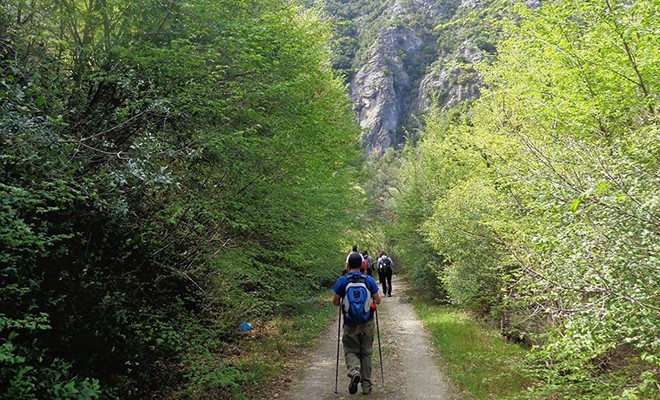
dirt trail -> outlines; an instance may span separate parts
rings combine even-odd
[[[320,341],[321,345],[311,354],[306,355],[308,360],[307,369],[292,382],[288,393],[282,398],[294,400],[312,400],[362,398],[369,398],[387,400],[447,400],[460,398],[434,363],[428,336],[416,316],[406,294],[407,286],[395,276],[393,280],[393,297],[384,297],[379,310],[379,320],[384,372],[384,387],[381,383],[380,362],[378,357],[377,338],[374,339],[374,353],[372,379],[374,386],[371,396],[362,396],[360,389],[357,395],[349,395],[348,390],[348,382],[341,343],[340,347],[338,394],[334,394],[337,341],[337,319],[328,327]]]

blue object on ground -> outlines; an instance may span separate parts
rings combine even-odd
[[[248,331],[252,329],[252,325],[251,324],[247,322],[244,322],[240,324],[239,329],[242,331]]]

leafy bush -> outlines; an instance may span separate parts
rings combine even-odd
[[[278,312],[288,312],[329,278],[328,260],[342,260],[342,233],[352,225],[351,206],[361,203],[360,194],[350,190],[359,161],[353,117],[341,82],[328,67],[327,29],[316,16],[279,0],[252,2],[139,2],[40,1],[3,3],[0,15],[0,56],[0,141],[3,151],[0,160],[0,385],[2,398],[60,398],[83,397],[146,398],[181,384],[183,360],[209,346],[208,352],[220,357],[222,347],[235,338],[237,323],[246,318],[268,319]]]
[[[657,221],[657,165],[658,153],[657,103],[658,48],[649,36],[658,26],[651,3],[558,2],[546,3],[536,11],[517,5],[518,15],[506,24],[509,37],[498,46],[498,62],[479,66],[488,87],[469,113],[457,118],[450,112],[431,116],[417,147],[410,149],[402,171],[404,200],[413,193],[421,200],[422,233],[433,248],[453,263],[445,269],[443,282],[452,301],[479,311],[491,308],[500,314],[502,327],[535,347],[528,364],[542,382],[528,397],[595,398],[651,398],[657,394],[657,358],[647,356],[658,352],[658,318]]]

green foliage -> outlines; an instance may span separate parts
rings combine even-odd
[[[433,179],[435,174],[425,169],[425,164],[429,159],[413,158],[413,149],[412,142],[408,142],[402,154],[400,169],[397,185],[398,189],[397,193],[392,193],[394,198],[392,208],[395,220],[388,232],[394,243],[393,253],[397,258],[398,264],[404,268],[418,293],[430,299],[442,299],[446,298],[446,292],[441,282],[441,275],[445,265],[445,260],[442,255],[438,255],[432,247],[422,236],[420,227],[431,215],[433,196],[426,190],[431,182],[427,179]]]
[[[280,382],[282,369],[290,369],[290,364],[299,362],[300,354],[316,344],[316,340],[327,326],[327,322],[336,309],[329,300],[331,297],[327,291],[323,291],[303,301],[292,315],[277,317],[261,324],[255,325],[253,330],[244,333],[240,341],[233,342],[223,346],[222,357],[209,351],[212,347],[207,343],[201,344],[188,354],[184,361],[187,365],[188,385],[174,393],[175,398],[179,397],[196,399],[210,396],[235,399],[262,398],[267,395],[268,387],[277,386]]]
[[[425,291],[448,292],[450,300],[481,314],[487,314],[493,306],[499,304],[501,283],[499,276],[500,262],[504,256],[501,251],[500,240],[496,231],[497,199],[494,189],[487,179],[491,172],[488,161],[470,141],[472,134],[471,128],[467,126],[455,127],[461,121],[457,110],[448,116],[432,115],[426,120],[426,128],[417,145],[409,143],[404,151],[405,160],[400,172],[402,190],[396,201],[397,223],[403,231],[396,235],[406,241],[403,247],[410,248],[412,239],[424,243],[429,250],[423,251],[424,245],[416,244],[409,260],[420,275],[412,281]],[[429,261],[414,259],[416,253],[423,254],[435,252],[436,263],[429,265]]]
[[[4,3],[0,15],[0,147],[0,266],[0,385],[2,398],[148,397],[182,384],[182,361],[212,342],[216,346],[210,354],[221,356],[224,345],[236,337],[238,321],[269,319],[276,313],[294,313],[302,300],[335,276],[344,256],[344,231],[354,225],[351,210],[358,213],[362,194],[352,190],[358,171],[357,132],[343,86],[328,66],[327,29],[314,13],[303,11],[284,1],[163,2],[150,0],[97,2],[36,0]]]
[[[503,25],[509,38],[498,46],[498,62],[479,67],[488,87],[469,113],[459,118],[450,113],[432,116],[417,146],[409,150],[401,172],[402,196],[397,201],[398,217],[409,224],[411,198],[419,198],[422,227],[417,232],[450,262],[441,277],[451,300],[479,312],[489,309],[499,314],[505,333],[534,345],[528,366],[542,382],[526,398],[556,396],[563,398],[651,398],[657,394],[657,360],[642,355],[658,353],[659,319],[657,252],[658,88],[658,40],[653,34],[658,28],[656,1],[640,1],[635,3],[558,1],[544,4],[538,11],[516,6],[519,15]]]
[[[657,184],[657,105],[651,94],[658,90],[651,76],[657,75],[656,59],[660,56],[647,33],[657,23],[649,16],[651,3],[639,2],[633,8],[613,3],[603,5],[588,2],[578,6],[560,3],[543,7],[538,14],[525,12],[522,24],[515,36],[502,47],[500,63],[492,72],[493,93],[485,101],[493,118],[506,116],[497,131],[511,140],[513,153],[502,167],[502,172],[524,212],[514,246],[523,271],[519,276],[514,303],[543,304],[545,313],[557,321],[544,352],[556,375],[551,375],[542,367],[547,379],[589,385],[592,376],[599,376],[590,366],[612,349],[627,343],[640,351],[657,352],[658,305],[657,269],[652,267],[657,249],[656,192]],[[539,54],[535,57],[520,58],[520,54]],[[499,105],[503,98],[508,99],[502,109]]]

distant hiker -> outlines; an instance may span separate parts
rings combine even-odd
[[[368,255],[368,251],[364,250],[362,253],[363,260],[362,269],[361,267],[362,272],[368,275],[373,277],[373,258]]]
[[[374,335],[374,312],[376,304],[380,304],[381,298],[378,292],[378,285],[371,276],[364,276],[359,272],[363,261],[362,257],[358,252],[348,255],[349,273],[338,278],[333,288],[333,305],[342,307],[344,326],[342,339],[345,355],[345,359],[350,380],[349,387],[349,394],[356,394],[360,382],[363,394],[368,395],[372,390],[371,376],[372,364],[372,351]]]
[[[352,246],[352,250],[347,256],[345,264],[345,272],[343,273],[348,273],[349,269],[350,271],[349,262],[349,258],[351,254],[358,254],[361,258],[362,256],[363,255],[359,253],[357,244],[355,244]]]
[[[377,261],[377,267],[379,276],[379,280],[382,285],[383,289],[383,295],[388,295],[386,296],[391,297],[392,287],[392,275],[394,266],[394,262],[391,258],[387,256],[386,252],[381,251],[379,257]]]

